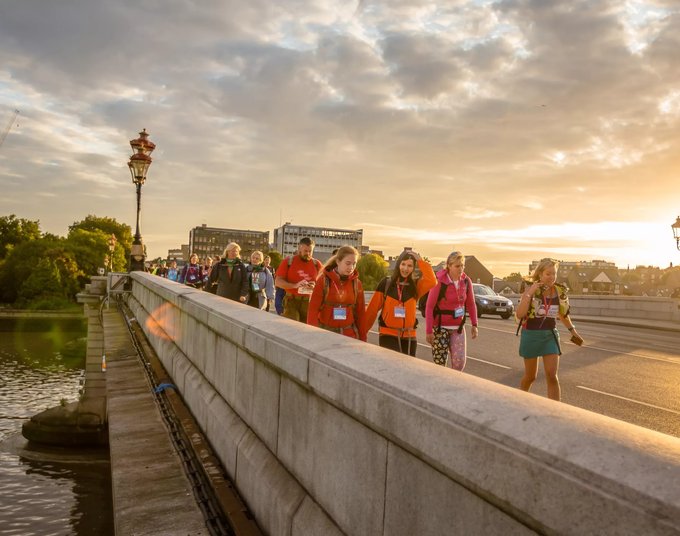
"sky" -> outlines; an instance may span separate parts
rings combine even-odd
[[[680,4],[677,0],[613,1],[415,1],[249,0],[245,2],[210,0],[2,0],[0,8],[0,139],[16,108],[19,112],[0,148],[0,214],[40,220],[42,230],[65,236],[69,225],[93,213],[135,226],[135,189],[128,170],[129,142],[144,127],[157,147],[142,192],[141,233],[151,258],[188,241],[189,229],[197,225],[271,231],[283,223],[364,230],[364,244],[394,256],[408,245],[437,262],[454,250],[475,256],[498,277],[518,271],[526,275],[530,261],[548,256],[570,261],[600,259],[626,266],[678,264],[670,223],[680,214]]]

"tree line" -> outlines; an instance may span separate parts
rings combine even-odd
[[[0,303],[18,308],[41,309],[58,309],[68,307],[75,303],[76,296],[100,267],[105,266],[110,252],[108,242],[113,233],[117,241],[112,257],[112,270],[126,272],[132,239],[131,229],[129,225],[119,223],[112,218],[89,215],[81,221],[76,221],[69,227],[67,237],[61,237],[41,230],[39,220],[30,220],[12,215],[0,217]]]

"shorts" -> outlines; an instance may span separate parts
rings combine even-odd
[[[548,355],[552,354],[561,355],[561,350],[559,340],[559,334],[557,329],[547,330],[530,330],[522,329],[519,350],[520,356],[526,359],[536,358],[540,356]]]

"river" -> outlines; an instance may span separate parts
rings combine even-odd
[[[63,400],[69,402],[77,400],[85,363],[86,321],[78,319],[0,319],[0,535],[113,535],[110,465],[107,449],[78,450],[40,447],[28,444],[21,434],[22,423],[36,413],[59,404]]]

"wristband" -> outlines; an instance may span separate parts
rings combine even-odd
[[[575,326],[571,326],[573,327],[569,327],[568,330],[571,332],[575,331]]]

